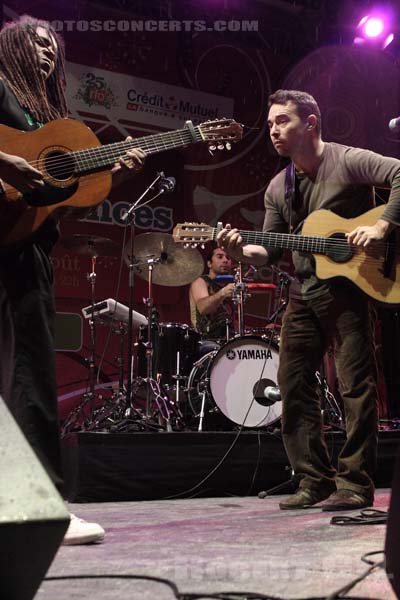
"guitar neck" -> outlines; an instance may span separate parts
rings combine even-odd
[[[309,253],[322,254],[328,254],[330,250],[329,246],[331,242],[330,238],[315,236],[305,236],[293,234],[267,232],[245,231],[240,230],[240,234],[245,243],[275,248],[292,250]],[[217,228],[212,228],[212,239],[215,240],[220,230],[217,226]]]
[[[186,127],[179,130],[146,136],[125,141],[108,144],[94,148],[76,151],[71,153],[75,161],[76,166],[75,170],[77,174],[82,174],[89,171],[99,170],[110,167],[122,156],[129,150],[137,148],[141,148],[148,155],[155,154],[159,152],[196,143],[203,141],[203,137],[199,126],[195,126],[190,129]]]

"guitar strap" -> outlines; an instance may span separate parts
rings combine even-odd
[[[287,166],[285,170],[285,200],[288,206],[289,220],[289,233],[293,233],[292,216],[293,208],[294,204],[296,191],[295,170],[294,163],[291,161]]]

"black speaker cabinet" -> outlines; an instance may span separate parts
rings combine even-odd
[[[0,600],[32,600],[48,569],[59,547],[69,523],[69,515],[65,504],[8,410],[0,396]]]
[[[398,598],[400,599],[400,450],[399,450],[394,474],[388,520],[385,546],[386,562],[386,572],[390,582]]]

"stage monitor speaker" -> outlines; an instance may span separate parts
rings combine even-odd
[[[0,600],[32,600],[61,543],[69,522],[69,515],[65,504],[8,410],[0,395],[0,583]]]
[[[398,598],[400,599],[400,452],[399,450],[393,480],[387,527],[385,547],[386,563],[386,572],[390,582]]]

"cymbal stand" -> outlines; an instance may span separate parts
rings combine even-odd
[[[152,259],[147,260],[148,270],[148,296],[145,300],[145,304],[147,308],[147,320],[148,318],[147,329],[146,356],[146,417],[149,418],[151,410],[151,399],[152,391],[150,382],[153,378],[153,358],[154,350],[152,336],[152,330],[156,319],[156,324],[158,328],[158,321],[154,309],[154,304],[152,294],[152,279],[154,264],[160,263],[160,258]]]
[[[345,429],[343,413],[334,395],[330,390],[324,373],[324,366],[322,361],[320,371],[316,371],[315,374],[322,397],[322,415],[324,420],[327,424],[342,430]]]
[[[167,430],[171,431],[170,416],[170,412],[163,397],[159,391],[159,387],[158,383],[154,378],[153,368],[154,358],[153,330],[155,326],[158,330],[158,314],[154,307],[153,290],[153,273],[154,265],[158,264],[163,259],[160,257],[152,257],[140,263],[134,261],[132,266],[137,266],[140,264],[146,264],[148,272],[148,296],[144,301],[147,311],[147,340],[144,344],[146,351],[146,376],[145,380],[146,386],[146,404],[145,415],[146,419],[152,419],[152,401],[154,397],[160,413],[165,420],[167,425]],[[166,412],[166,417],[163,413],[159,399],[161,400]]]
[[[96,272],[96,262],[97,256],[93,255],[91,258],[91,263],[92,269],[91,273],[87,274],[87,280],[89,281],[91,288],[91,314],[89,319],[90,339],[90,352],[88,360],[89,378],[89,392],[84,395],[84,400],[87,400],[89,404],[89,413],[88,424],[92,422],[94,410],[95,386],[95,353],[96,335],[95,314],[94,316],[95,308],[95,296]]]
[[[150,199],[143,201],[144,197],[149,193],[156,190],[156,186],[164,177],[164,172],[159,172],[153,181],[138,198],[137,200],[133,202],[127,211],[122,217],[122,221],[125,222],[127,227],[130,227],[130,252],[128,269],[129,273],[128,328],[128,337],[127,342],[128,346],[127,359],[127,379],[126,402],[126,408],[131,407],[132,403],[133,360],[133,354],[132,350],[133,342],[133,319],[132,315],[134,299],[134,239],[135,211],[139,208],[159,197],[165,190],[160,188]]]
[[[272,269],[279,277],[278,300],[279,304],[273,313],[268,316],[267,320],[267,324],[273,323],[275,324],[279,315],[285,310],[288,303],[289,291],[290,284],[295,279],[286,272],[281,270],[277,267],[273,266]]]
[[[160,416],[162,416],[162,410],[159,398],[166,410],[166,416],[164,417],[166,421],[167,430],[172,431],[170,420],[170,412],[166,403],[165,399],[159,391],[160,386],[156,380],[154,384],[153,369],[154,348],[152,336],[152,330],[155,324],[158,330],[158,315],[154,308],[153,291],[153,273],[154,265],[162,261],[161,256],[156,258],[150,258],[146,261],[148,268],[148,296],[145,302],[147,309],[147,317],[148,321],[147,328],[146,357],[146,418],[149,419],[152,417],[151,410],[152,398],[154,398],[159,410]]]
[[[244,303],[249,297],[247,290],[247,284],[242,282],[242,264],[240,261],[236,270],[234,286],[233,298],[233,302],[237,307],[238,331],[239,336],[243,336],[245,328],[244,325]]]
[[[173,376],[176,382],[175,391],[175,404],[178,411],[180,411],[180,383],[183,378],[180,374],[180,352],[181,351],[177,350],[176,355],[176,372]],[[189,338],[188,334],[184,334],[188,337]]]

